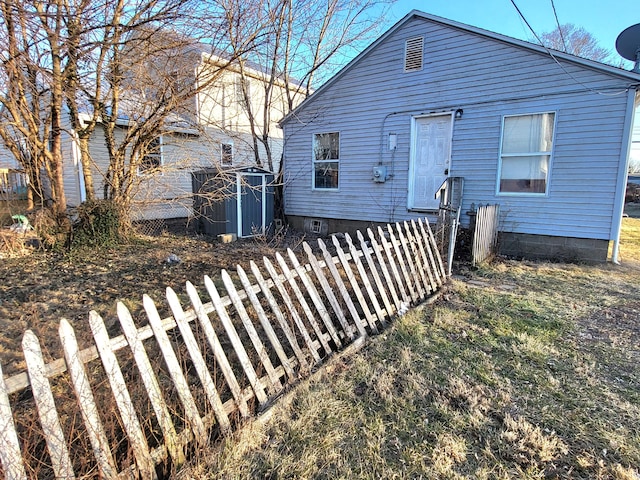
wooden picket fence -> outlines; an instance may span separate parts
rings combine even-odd
[[[304,243],[304,264],[290,248],[285,256],[276,253],[275,263],[263,256],[264,270],[251,261],[249,274],[239,265],[235,273],[222,270],[219,279],[204,278],[205,301],[192,283],[186,283],[187,309],[173,290],[167,287],[168,316],[164,318],[149,296],[142,297],[147,323],[138,327],[124,303],[117,304],[119,334],[111,334],[100,315],[91,311],[89,322],[93,337],[91,345],[82,349],[68,320],[62,319],[58,328],[64,355],[46,364],[38,337],[26,330],[22,343],[27,371],[5,379],[0,367],[0,475],[7,479],[46,478],[155,478],[183,463],[189,452],[232,430],[240,422],[266,408],[289,385],[307,375],[333,353],[380,331],[394,317],[436,292],[448,278],[428,221],[418,220],[367,230],[367,239],[358,231],[357,238],[333,236],[329,245],[319,239],[316,246]]]
[[[481,205],[477,208],[473,235],[472,258],[473,265],[476,265],[495,255],[498,244],[499,208],[499,204],[491,205],[487,204],[486,206]]]

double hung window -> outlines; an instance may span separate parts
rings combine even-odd
[[[526,115],[505,116],[503,122],[498,190],[499,193],[534,194],[547,194],[554,134],[555,118],[555,112]]]
[[[148,145],[145,153],[141,160],[138,170],[138,174],[150,174],[159,169],[163,165],[162,152],[162,137],[159,136],[150,141]]]
[[[340,142],[338,132],[333,132],[329,133],[314,134],[313,145],[313,189],[338,189],[339,183]]]

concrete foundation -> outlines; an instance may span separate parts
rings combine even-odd
[[[315,217],[287,216],[287,222],[293,228],[308,233],[317,234],[321,236],[325,236],[332,233],[348,233],[353,236],[359,229],[366,237],[366,232],[367,228],[374,228],[378,226],[385,226],[386,222],[371,222],[354,220],[334,219]]]
[[[569,262],[603,263],[607,261],[609,245],[609,240],[588,239],[516,233],[500,232],[499,253],[510,257]]]

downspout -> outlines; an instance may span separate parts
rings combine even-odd
[[[75,130],[71,130],[70,134],[72,137],[71,148],[74,166],[77,166],[77,170],[78,190],[80,203],[84,203],[86,200],[86,191],[83,168],[82,162],[80,157],[81,153],[80,154],[79,140],[77,134]]]
[[[612,232],[614,232],[613,239],[614,242],[611,261],[615,264],[619,264],[620,238],[625,199],[629,164],[629,159],[635,112],[637,106],[640,105],[640,97],[637,84],[634,88],[630,88],[628,93],[627,108],[625,116],[622,143],[621,155],[619,164],[624,166],[619,169],[613,216]]]

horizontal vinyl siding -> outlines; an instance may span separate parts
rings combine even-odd
[[[192,215],[192,187],[191,172],[216,166],[220,161],[221,143],[232,143],[234,151],[233,168],[256,165],[251,138],[248,134],[235,133],[229,134],[216,129],[209,129],[198,136],[186,136],[171,134],[163,135],[162,155],[163,159],[163,174],[137,176],[132,213],[134,219],[178,218]],[[109,164],[109,158],[102,131],[99,127],[90,140],[90,150],[95,166],[93,174],[95,191],[98,198],[103,198],[104,180]],[[272,148],[277,170],[282,148],[282,140],[273,139]],[[267,157],[262,149],[261,158]],[[121,136],[124,132],[118,131],[116,135]]]
[[[561,67],[549,56],[421,19],[413,19],[362,58],[332,84],[313,97],[285,123],[285,210],[290,215],[372,221],[392,221],[413,218],[422,214],[407,211],[411,117],[423,114],[451,112],[458,108],[464,108],[463,118],[454,121],[450,175],[466,178],[462,222],[469,223],[465,213],[473,203],[499,203],[503,206],[501,226],[506,231],[605,239],[609,239],[617,176],[620,166],[621,142],[627,97],[627,80],[563,61]],[[556,111],[555,141],[548,197],[531,197],[496,195],[502,115]],[[311,187],[313,133],[341,132],[339,192],[313,191]],[[425,62],[423,72],[403,73],[404,40],[424,34]],[[377,184],[372,181],[372,168],[379,163],[385,164],[392,177],[385,183]],[[398,135],[398,148],[390,153],[387,144],[389,132]],[[600,95],[588,89],[603,89],[618,95]]]

